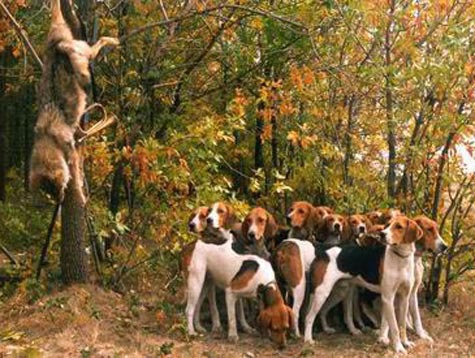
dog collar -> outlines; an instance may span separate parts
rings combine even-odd
[[[395,254],[401,258],[407,258],[412,254],[414,253],[412,252],[408,253],[410,254],[404,255],[402,254],[391,248],[393,247],[389,246],[389,249]]]

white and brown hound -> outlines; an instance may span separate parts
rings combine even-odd
[[[295,336],[300,337],[299,322],[300,311],[305,297],[307,283],[306,276],[315,257],[315,248],[312,242],[314,241],[313,235],[324,223],[324,221],[328,216],[333,214],[333,210],[327,207],[322,206],[318,207],[313,207],[309,202],[293,202],[287,218],[291,227],[289,235],[289,239],[283,241],[277,248],[273,255],[272,262],[279,280],[289,289],[293,298],[294,329]]]
[[[310,241],[314,242],[315,238],[314,235],[322,223],[323,219],[329,214],[333,214],[333,210],[327,207],[323,206],[314,207],[313,205],[305,201],[297,201],[292,204],[288,212],[287,217],[288,224],[292,227],[289,233],[289,238],[293,238]]]
[[[236,302],[240,297],[257,297],[258,293],[268,289],[274,292],[266,294],[275,298],[266,300],[258,318],[258,322],[270,331],[271,338],[282,347],[285,343],[286,331],[292,326],[292,311],[284,304],[278,287],[275,281],[275,275],[269,262],[255,255],[240,255],[232,249],[233,237],[230,231],[219,228],[218,230],[224,241],[222,244],[210,244],[200,241],[196,243],[188,270],[187,290],[188,296],[186,311],[188,325],[188,331],[190,335],[196,334],[193,323],[193,318],[205,277],[207,272],[211,275],[215,284],[224,289],[228,316],[228,337],[232,342],[238,339],[236,323],[236,314],[235,310]],[[212,210],[209,216],[208,224],[214,228],[214,224],[219,222],[219,212]]]
[[[342,279],[348,279],[355,278],[354,282],[381,293],[383,305],[382,328],[381,332],[385,332],[384,327],[388,323],[392,342],[395,350],[399,352],[406,352],[403,344],[409,347],[413,344],[407,340],[405,324],[410,292],[414,282],[414,243],[422,237],[422,231],[414,221],[402,216],[399,216],[392,220],[386,229],[382,231],[381,237],[386,246],[378,246],[362,247],[356,246],[334,247],[324,251],[317,251],[310,273],[313,298],[310,308],[305,320],[305,342],[313,342],[312,331],[314,321],[323,304],[328,297],[336,282]],[[402,341],[395,316],[394,299],[397,293],[401,296],[401,316],[405,319],[400,319]]]

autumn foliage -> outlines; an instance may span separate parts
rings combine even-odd
[[[102,240],[116,239],[114,265],[106,269],[114,285],[123,279],[126,271],[155,254],[157,249],[175,252],[189,239],[185,219],[193,207],[220,199],[230,200],[241,214],[254,204],[264,205],[281,219],[292,200],[300,199],[331,206],[343,214],[396,206],[411,215],[424,213],[438,220],[448,241],[455,242],[444,262],[446,275],[439,276],[448,285],[473,268],[473,173],[464,164],[473,161],[473,102],[475,94],[475,58],[472,33],[475,20],[475,5],[469,1],[378,1],[269,2],[251,1],[166,2],[148,1],[109,2],[77,1],[90,39],[99,28],[101,34],[122,37],[121,50],[107,54],[95,64],[94,100],[103,104],[120,119],[116,129],[87,143],[85,164],[91,198],[89,211],[94,218],[95,232]],[[8,20],[2,15],[0,22],[0,90],[7,120],[0,125],[1,152],[12,154],[1,159],[0,174],[12,173],[19,180],[30,150],[35,106],[31,89],[37,84],[39,69]],[[9,1],[9,9],[21,23],[38,52],[42,54],[49,14],[42,2]],[[28,106],[10,105],[25,102]]]

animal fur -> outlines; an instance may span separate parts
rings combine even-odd
[[[73,175],[77,176],[75,182],[82,183],[82,174],[80,157],[77,152],[75,136],[79,128],[80,119],[86,110],[87,96],[87,89],[90,85],[91,76],[89,69],[89,61],[95,58],[103,46],[110,45],[118,45],[119,41],[114,38],[103,37],[91,47],[84,41],[75,39],[71,29],[65,19],[61,10],[60,0],[52,0],[52,21],[47,40],[47,46],[44,58],[43,72],[39,88],[39,113],[35,128],[34,143],[30,167],[30,186],[32,190],[42,189],[53,196],[58,202],[62,202],[64,198],[64,192]],[[86,201],[81,187],[83,203]]]

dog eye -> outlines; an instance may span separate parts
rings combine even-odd
[[[399,230],[403,228],[400,224],[396,224],[395,227],[395,228]]]
[[[224,210],[222,209],[218,209],[217,212],[219,214],[223,214],[224,212]]]
[[[433,229],[432,227],[427,230],[430,232],[434,232],[434,227]]]
[[[262,222],[263,224],[265,220],[263,218],[259,218],[258,217],[257,222],[261,224]]]
[[[304,212],[304,210],[303,209],[299,209],[298,212],[299,214],[303,214]]]

